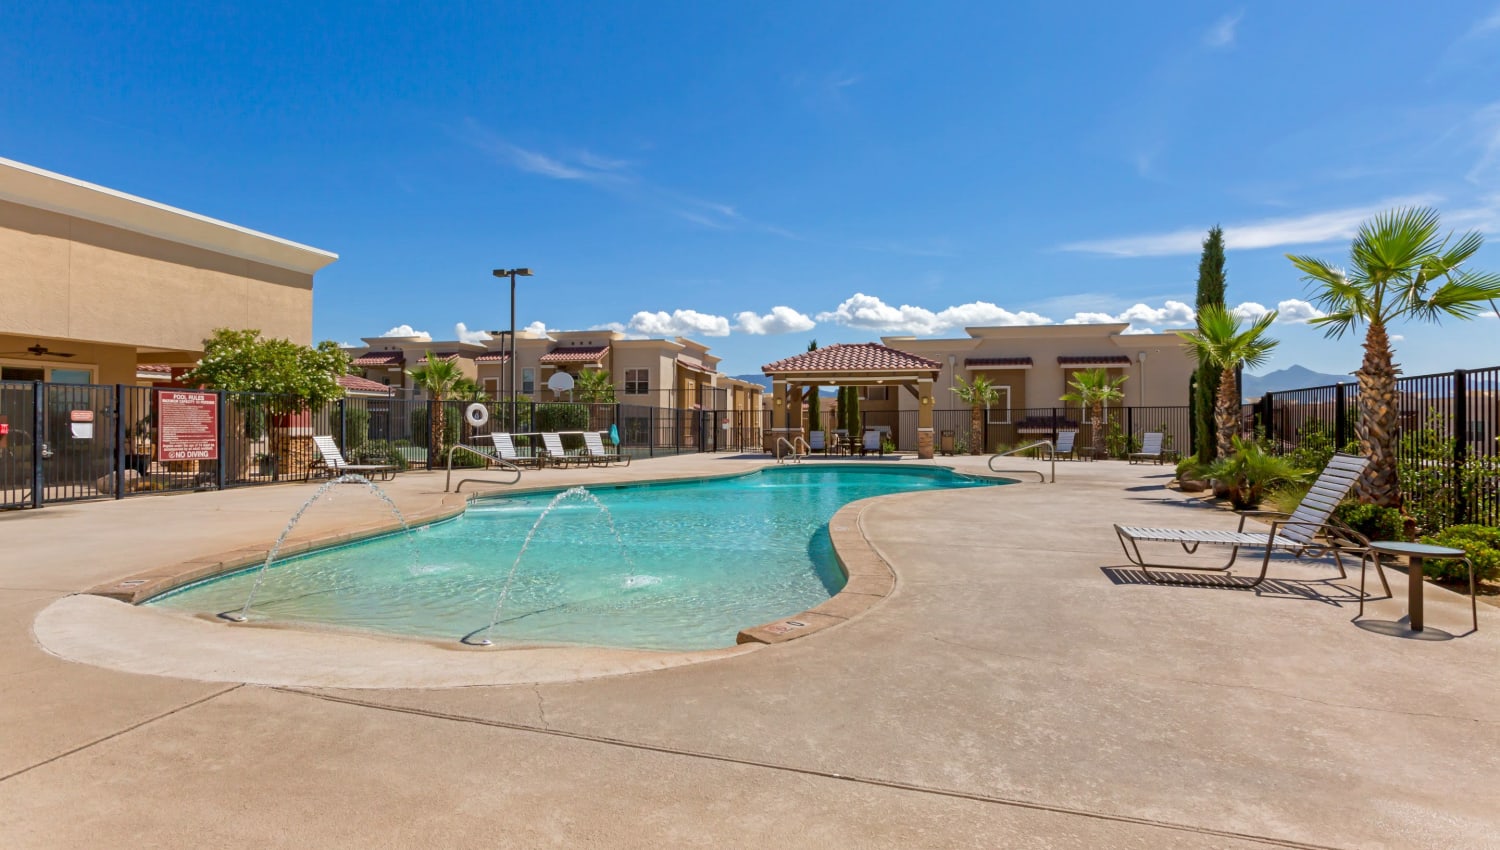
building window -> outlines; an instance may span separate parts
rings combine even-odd
[[[989,424],[1003,425],[1011,423],[1011,395],[1009,386],[994,386],[997,396],[996,402],[988,407],[987,420]]]
[[[649,393],[649,369],[645,368],[625,369],[624,394],[629,395],[643,395]]]
[[[885,401],[889,400],[889,388],[882,386],[866,387],[864,397],[866,401]]]
[[[526,395],[531,395],[535,393],[535,369],[530,367],[521,368],[521,386],[520,393]]]

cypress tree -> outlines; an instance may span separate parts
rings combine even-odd
[[[808,414],[809,433],[823,430],[821,422],[821,397],[820,388],[814,384],[808,391],[809,416]],[[811,352],[816,351],[818,346],[814,338],[808,344],[807,351]]]
[[[1219,371],[1200,357],[1193,384],[1194,392],[1191,398],[1191,415],[1193,419],[1197,461],[1205,464],[1214,460],[1217,454],[1214,412],[1220,380]],[[1224,248],[1222,229],[1215,224],[1204,241],[1197,282],[1196,310],[1200,313],[1209,305],[1227,306],[1225,302],[1226,284]]]

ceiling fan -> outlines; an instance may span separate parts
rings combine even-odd
[[[45,356],[67,358],[76,356],[75,353],[52,351],[47,347],[37,343],[22,351],[0,352],[0,356],[9,356],[16,357],[28,354],[39,358]]]

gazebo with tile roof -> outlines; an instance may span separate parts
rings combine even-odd
[[[876,343],[832,345],[764,365],[761,371],[772,379],[773,393],[772,434],[776,437],[806,436],[802,426],[802,399],[807,388],[822,386],[900,386],[918,398],[917,449],[919,459],[933,458],[933,388],[941,367],[939,362]]]

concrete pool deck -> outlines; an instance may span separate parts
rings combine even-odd
[[[1167,467],[1072,463],[1060,465],[1058,483],[898,495],[873,502],[859,519],[862,533],[896,573],[894,593],[859,617],[803,639],[664,670],[554,683],[434,689],[272,687],[143,675],[65,661],[43,650],[32,632],[37,616],[64,597],[162,565],[240,547],[266,547],[312,488],[289,486],[59,506],[0,515],[0,729],[0,847],[191,846],[222,840],[273,846],[764,846],[770,842],[859,847],[1494,847],[1500,790],[1500,615],[1482,606],[1479,633],[1468,634],[1468,600],[1437,587],[1426,588],[1429,632],[1456,640],[1411,640],[1378,633],[1404,614],[1405,575],[1390,572],[1395,598],[1366,606],[1374,627],[1352,625],[1358,575],[1341,581],[1330,564],[1277,563],[1261,588],[1148,586],[1125,563],[1110,523],[1232,527],[1233,518],[1163,487]],[[706,455],[641,461],[629,467],[528,474],[556,485],[741,471],[759,461]],[[309,536],[370,522],[370,502],[343,498],[306,515]],[[404,512],[441,502],[441,474],[400,475],[389,489]],[[953,467],[978,471],[981,459],[956,458]]]

